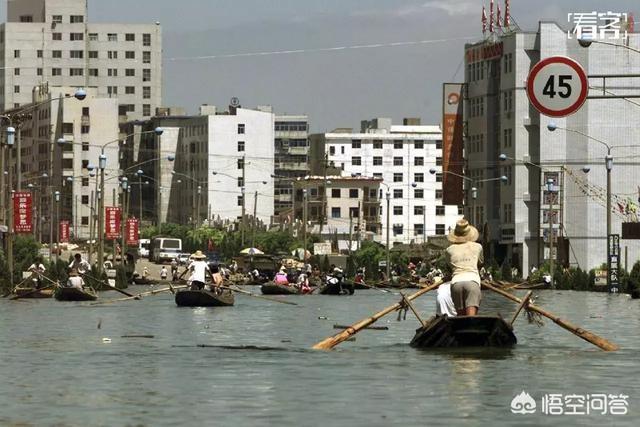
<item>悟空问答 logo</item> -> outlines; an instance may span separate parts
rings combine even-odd
[[[536,412],[536,402],[528,393],[523,390],[522,392],[514,397],[511,402],[511,412],[515,414],[532,414]]]

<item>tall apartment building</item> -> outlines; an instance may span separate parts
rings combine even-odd
[[[162,50],[161,27],[157,23],[151,25],[88,23],[87,0],[9,0],[7,4],[7,22],[0,27],[0,109],[7,110],[31,102],[31,90],[39,84],[46,83],[50,86],[96,88],[98,98],[116,98],[118,102],[118,114],[124,119],[137,119],[151,116],[162,103]]]
[[[606,210],[603,196],[606,185],[605,147],[577,133],[581,133],[613,145],[612,191],[614,195],[612,232],[619,235],[626,213],[621,213],[619,205],[629,206],[628,198],[637,198],[637,182],[628,178],[637,175],[639,165],[635,156],[639,147],[627,147],[640,139],[640,108],[623,99],[588,99],[581,109],[574,114],[561,119],[551,119],[537,112],[529,102],[525,89],[526,80],[530,70],[538,61],[551,56],[567,56],[579,61],[589,77],[590,94],[639,94],[638,79],[622,78],[608,78],[604,88],[603,79],[594,76],[635,74],[640,67],[640,55],[620,47],[594,43],[588,48],[581,47],[574,36],[569,38],[567,32],[552,22],[540,22],[536,32],[517,31],[465,46],[466,83],[465,114],[465,153],[468,175],[472,178],[492,178],[504,175],[508,177],[508,183],[486,183],[479,190],[474,217],[476,223],[486,230],[492,253],[499,259],[508,258],[524,272],[549,258],[548,242],[549,216],[560,247],[558,257],[561,262],[588,269],[596,267],[606,262]],[[636,260],[640,254],[638,240],[622,240],[620,245],[628,247],[630,260]],[[629,40],[611,41],[639,49],[640,37],[637,33],[629,33]],[[555,182],[550,193],[543,187],[548,178]],[[559,128],[553,133],[546,126],[553,120]],[[501,153],[509,157],[504,163],[498,160]],[[582,170],[584,166],[591,169],[587,175]]]
[[[439,126],[422,126],[419,119],[405,119],[403,125],[393,125],[390,118],[379,118],[362,122],[360,132],[355,132],[351,129],[338,129],[330,133],[311,135],[311,174],[322,175],[326,166],[338,168],[345,176],[367,176],[382,179],[383,192],[389,191],[391,195],[391,213],[382,208],[381,218],[382,224],[386,224],[387,215],[391,214],[392,243],[423,242],[426,236],[443,235],[454,225],[459,216],[460,208],[456,206],[446,206],[442,204],[442,134]],[[377,240],[385,241],[387,235],[378,229]],[[429,171],[433,167],[439,172],[433,175]],[[325,165],[325,155],[329,165]]]
[[[118,107],[115,99],[98,97],[95,89],[88,89],[86,99],[78,100],[73,97],[74,88],[51,88],[43,85],[34,89],[32,103],[23,105],[18,109],[8,110],[4,114],[12,117],[12,124],[19,129],[20,137],[12,150],[7,150],[7,162],[12,174],[13,188],[17,189],[17,150],[20,150],[21,176],[21,190],[33,192],[35,234],[43,241],[49,241],[50,226],[53,218],[54,242],[58,219],[70,221],[71,233],[75,238],[88,239],[92,212],[91,202],[97,200],[97,176],[90,177],[89,165],[97,167],[103,144],[113,141],[117,142],[119,137],[118,118]],[[105,176],[105,207],[114,204],[113,192],[118,186],[119,143],[107,145],[104,152],[107,157]],[[55,191],[60,191],[60,218],[55,218]]]
[[[257,219],[266,224],[270,223],[274,208],[273,197],[274,191],[272,174],[274,170],[274,115],[270,112],[230,106],[229,111],[218,111],[215,106],[202,106],[198,116],[157,116],[143,123],[128,123],[127,133],[140,135],[128,141],[129,151],[121,168],[135,174],[138,163],[144,174],[143,180],[148,180],[155,188],[142,191],[143,206],[150,212],[155,211],[155,219],[159,214],[162,222],[191,223],[203,223],[216,220],[235,220],[242,217],[243,205],[246,217],[252,217],[255,209]],[[161,136],[155,135],[152,130],[159,127],[164,130]],[[139,202],[134,189],[132,206],[136,206]],[[169,154],[176,156],[173,162],[168,159]]]
[[[308,175],[309,170],[308,161],[309,146],[308,137],[308,117],[304,115],[276,115],[275,119],[274,164],[274,214],[276,221],[282,222],[287,215],[291,214],[293,205],[292,200],[292,185],[295,179]]]

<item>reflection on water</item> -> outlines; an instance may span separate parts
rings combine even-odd
[[[640,388],[633,377],[640,366],[637,358],[640,302],[621,296],[542,290],[537,304],[621,345],[621,352],[605,353],[547,321],[543,327],[528,325],[523,315],[515,323],[518,345],[507,350],[479,349],[414,350],[408,346],[417,325],[413,317],[397,323],[394,314],[377,322],[389,331],[364,331],[332,352],[312,352],[311,345],[334,332],[333,324],[349,324],[397,301],[396,296],[363,290],[352,297],[291,296],[300,306],[291,306],[238,296],[235,308],[177,308],[168,294],[101,307],[47,300],[22,302],[0,301],[0,403],[0,425],[28,423],[36,425],[266,425],[290,426],[309,425],[456,425],[464,422],[474,425],[557,425],[612,424],[612,419],[594,417],[552,418],[541,415],[517,416],[510,413],[510,402],[516,394],[526,391],[538,401],[544,393],[623,393],[630,396],[630,415],[615,420],[615,425],[638,424]],[[484,294],[482,313],[498,313],[509,319],[517,305],[493,294]],[[434,312],[435,295],[427,295],[414,303],[427,316]]]

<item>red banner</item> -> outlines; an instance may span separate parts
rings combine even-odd
[[[33,229],[32,214],[33,210],[32,205],[32,194],[29,192],[16,192],[13,197],[13,225],[15,233],[32,233]]]
[[[69,242],[70,234],[70,222],[67,220],[61,220],[59,224],[59,242],[62,243],[67,243]]]
[[[462,178],[458,175],[463,175],[463,134],[462,95],[463,85],[456,83],[443,83],[443,144],[442,148],[443,156],[443,160],[442,164],[443,170],[442,182],[443,194],[443,199],[442,203],[445,205],[461,205],[464,199]]]
[[[125,233],[126,237],[126,246],[137,246],[139,243],[139,220],[135,218],[131,218],[126,220],[126,229]]]
[[[112,240],[120,238],[121,211],[120,207],[106,207],[105,228],[105,238],[108,240]]]

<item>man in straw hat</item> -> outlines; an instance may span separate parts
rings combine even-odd
[[[478,270],[478,266],[483,263],[483,248],[477,241],[479,235],[478,230],[463,218],[457,222],[455,227],[446,238],[452,243],[446,250],[446,258],[452,269],[451,290],[452,296],[458,315],[476,315],[480,304],[481,296],[480,278]]]
[[[204,288],[206,281],[206,274],[208,273],[210,277],[212,277],[211,272],[205,260],[206,256],[199,250],[190,256],[192,260],[188,267],[183,272],[179,277],[180,280],[188,271],[192,273],[188,281],[190,282],[192,290],[201,290]]]

